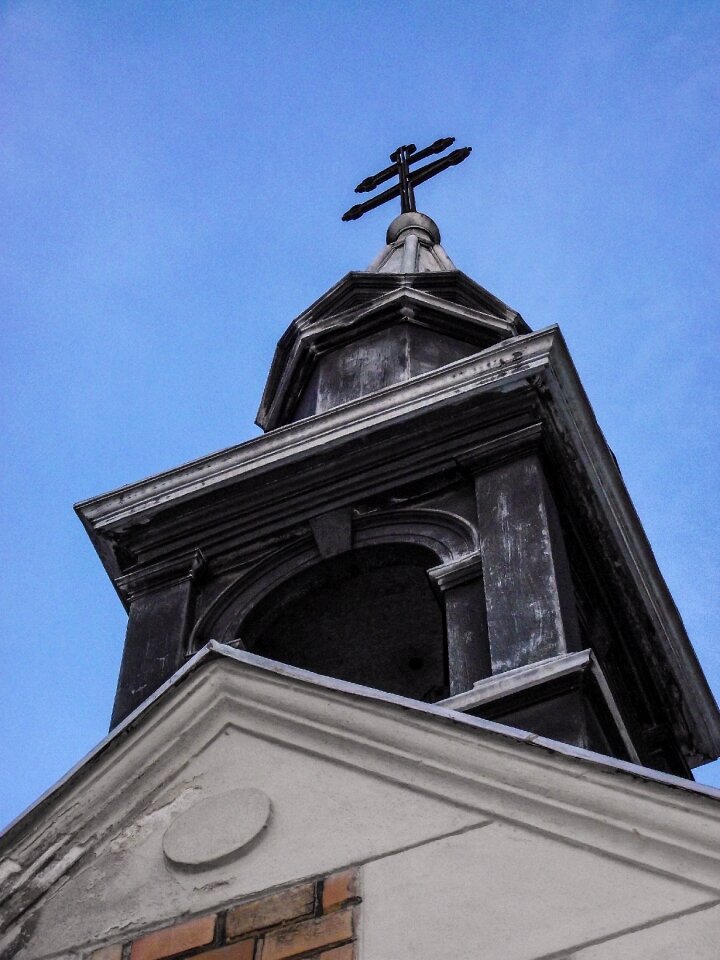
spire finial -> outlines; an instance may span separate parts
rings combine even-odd
[[[455,142],[455,138],[450,137],[438,140],[418,152],[415,144],[408,144],[398,147],[390,156],[392,165],[365,179],[355,188],[355,192],[361,193],[370,191],[395,175],[399,177],[399,183],[364,203],[353,206],[342,217],[343,221],[358,219],[366,212],[400,195],[401,201],[401,213],[416,213],[414,187],[453,165],[459,164],[471,153],[472,147],[459,148],[446,156],[410,173],[409,166],[431,155],[442,152]]]

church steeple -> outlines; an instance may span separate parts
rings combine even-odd
[[[130,615],[112,723],[123,719],[211,638],[319,673],[496,720],[575,745],[690,777],[690,767],[720,755],[720,716],[557,326],[533,333],[518,314],[456,268],[441,247],[439,229],[428,216],[407,208],[391,224],[384,249],[367,270],[351,272],[292,322],[279,342],[257,417],[266,435],[78,506],[80,514]],[[399,184],[385,192],[415,206],[410,188],[451,162],[452,155],[409,173],[409,165],[423,154],[406,147]],[[388,168],[366,182],[369,189],[396,172]]]
[[[388,226],[386,244],[365,271],[350,273],[294,321],[278,343],[256,421],[265,431],[303,419],[446,365],[510,337],[530,331],[521,316],[459,271],[442,247],[439,227],[430,217],[415,210],[414,187],[467,157],[472,148],[461,148],[436,161],[409,172],[411,164],[444,150],[455,141],[447,137],[418,152],[413,143],[399,148],[391,155],[392,165],[361,182],[355,190],[365,193],[396,175],[399,183],[372,199],[350,209],[342,219],[352,220],[398,196],[403,210]]]

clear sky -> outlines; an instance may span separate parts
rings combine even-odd
[[[452,135],[474,148],[469,160],[418,189],[418,207],[438,220],[446,250],[460,268],[523,314],[533,330],[559,322],[716,697],[720,691],[718,433],[719,178],[719,3],[709,2],[494,2],[259,2],[181,0],[5,0],[0,5],[0,146],[3,454],[2,490],[0,822],[7,821],[46,789],[106,733],[124,636],[125,614],[72,508],[73,503],[257,435],[253,422],[275,342],[293,317],[350,269],[362,269],[375,256],[395,209],[381,208],[353,224],[340,223],[358,181],[381,167],[396,145]],[[695,771],[699,780],[720,784],[720,764]]]

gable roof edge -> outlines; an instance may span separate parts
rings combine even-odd
[[[446,719],[457,725],[486,731],[519,743],[530,744],[554,754],[579,760],[598,768],[629,775],[634,778],[695,794],[720,802],[720,789],[686,780],[677,776],[550,739],[523,730],[440,706],[419,701],[315,673],[210,640],[149,697],[112,730],[62,777],[7,825],[0,833],[0,846],[5,844],[26,820],[75,779],[117,741],[130,733],[132,727],[155,707],[174,688],[179,686],[203,665],[214,659],[225,658],[304,683],[368,700],[396,706],[423,715]]]

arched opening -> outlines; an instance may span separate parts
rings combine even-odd
[[[439,561],[428,548],[404,544],[388,544],[362,548],[322,561],[285,582],[260,602],[241,625],[241,640],[247,649],[267,657],[322,674],[421,700],[434,701],[448,696],[447,661],[443,612],[425,573]]]

